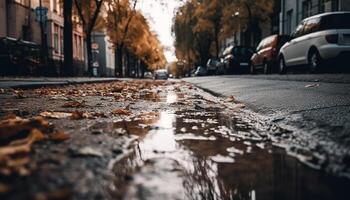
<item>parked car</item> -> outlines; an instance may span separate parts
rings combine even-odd
[[[330,12],[313,16],[302,20],[292,35],[292,40],[283,45],[280,51],[279,58],[279,73],[285,73],[287,68],[291,66],[302,65],[308,65],[311,72],[317,72],[323,65],[325,60],[344,58],[342,59],[349,58],[350,54],[350,12]]]
[[[233,73],[248,72],[250,71],[250,60],[254,52],[253,48],[245,46],[231,46],[226,49],[223,54],[224,56],[224,62],[228,64],[226,64],[226,68],[229,73]]]
[[[198,66],[195,72],[194,73],[195,76],[206,76],[207,75],[207,71],[206,68],[202,67],[203,66]]]
[[[152,79],[153,77],[153,76],[152,72],[145,72],[144,74],[144,78],[148,79]]]
[[[168,74],[167,70],[163,69],[158,69],[160,70],[156,70],[154,73],[154,78],[155,80],[159,79],[162,80],[167,80],[168,78]]]
[[[206,66],[207,66],[207,73],[210,75],[224,74],[224,64],[221,60],[216,58],[211,58],[213,59],[209,59]]]
[[[267,37],[261,41],[256,49],[256,50],[251,59],[250,73],[253,74],[257,72],[257,70],[262,70],[264,74],[267,74],[277,70],[278,68],[278,54],[280,49],[286,42],[290,40],[290,36],[286,35],[279,35],[275,34],[277,35],[272,35]]]

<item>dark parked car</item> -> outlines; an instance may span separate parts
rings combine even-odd
[[[250,73],[254,74],[258,70],[262,70],[264,74],[267,74],[277,70],[278,68],[278,54],[280,49],[284,44],[290,40],[290,36],[286,35],[272,35],[268,37],[267,37],[260,42],[254,54],[251,59]]]
[[[163,69],[158,69],[160,70],[156,70],[154,73],[154,79],[156,80],[160,79],[158,80],[167,80],[168,78],[168,74],[167,70]]]
[[[223,54],[224,58],[224,62],[227,64],[226,69],[227,69],[229,73],[236,73],[249,72],[250,68],[250,60],[254,52],[253,48],[245,46],[231,46],[226,49]]]
[[[225,73],[224,67],[224,63],[222,62],[220,61],[222,60],[215,58],[211,58],[213,59],[209,59],[207,63],[207,71],[208,75],[212,75],[223,74]]]

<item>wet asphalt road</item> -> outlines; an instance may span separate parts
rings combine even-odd
[[[341,139],[345,135],[348,139],[350,130],[350,74],[322,74],[318,75],[304,74],[293,74],[289,75],[243,75],[221,76],[197,77],[183,79],[189,82],[193,83],[200,87],[218,94],[226,96],[233,95],[238,101],[242,101],[252,110],[267,116],[276,121],[293,121],[293,123],[304,127],[309,125],[309,129],[320,128],[326,129]]]

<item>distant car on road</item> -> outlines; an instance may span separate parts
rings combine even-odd
[[[325,60],[336,59],[343,59],[348,61],[350,56],[350,12],[330,12],[313,16],[302,20],[292,35],[293,39],[288,42],[281,48],[279,58],[279,73],[285,73],[287,68],[291,66],[302,65],[308,65],[310,72],[318,72],[323,65]]]
[[[152,72],[145,72],[144,74],[144,78],[148,79],[152,79],[153,77],[153,76]]]
[[[163,80],[167,80],[168,78],[168,74],[167,70],[163,69],[159,69],[161,70],[156,70],[154,73],[154,79],[156,80],[158,79]]]
[[[231,73],[236,73],[249,72],[250,70],[250,60],[255,51],[251,47],[243,46],[231,46],[226,49],[223,54],[224,56],[224,62],[227,63],[226,69]]]
[[[264,74],[268,74],[274,71],[277,71],[278,67],[278,54],[280,49],[286,42],[290,40],[290,36],[286,35],[279,35],[275,34],[267,37],[262,40],[259,44],[256,50],[251,59],[250,73],[253,74],[257,72],[257,70],[262,70]]]

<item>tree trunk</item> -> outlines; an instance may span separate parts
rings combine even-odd
[[[145,65],[144,62],[141,61],[140,65],[141,67],[141,78],[144,78],[145,69]]]
[[[92,47],[91,49],[92,42],[91,33],[86,33],[86,37],[87,53],[88,68],[88,72],[89,76],[93,76],[93,72],[92,59]]]
[[[72,0],[65,0],[64,3],[64,58],[63,75],[68,76],[73,75],[73,38],[72,19]]]
[[[124,45],[117,45],[117,59],[116,57],[117,62],[116,69],[117,67],[119,77],[122,77],[123,75],[123,63],[122,58],[123,60],[122,56],[123,58],[123,48],[122,46]]]
[[[126,55],[126,61],[127,65],[126,66],[127,68],[126,69],[127,77],[131,77],[131,71],[130,58],[130,54],[127,50]]]

